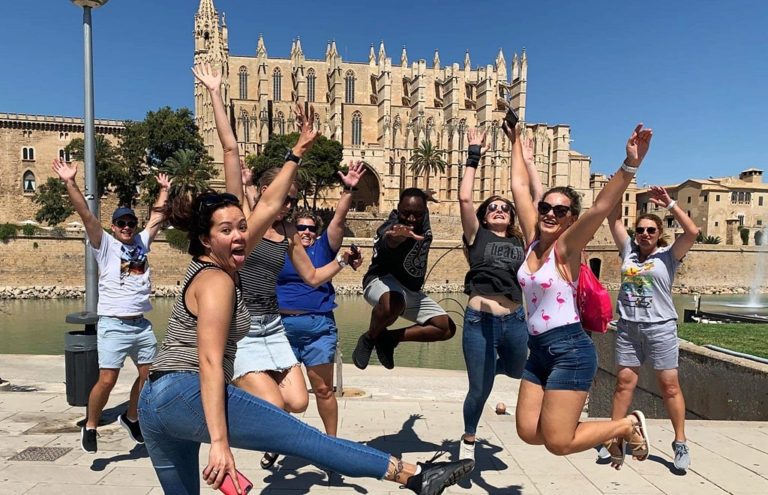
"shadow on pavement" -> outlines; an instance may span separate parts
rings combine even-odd
[[[359,485],[345,482],[345,478],[337,473],[312,471],[299,472],[300,469],[311,464],[302,458],[281,456],[273,468],[266,472],[270,473],[262,480],[269,485],[270,489],[290,488],[290,493],[297,495],[309,493],[313,486],[324,486],[340,488],[351,488],[361,494],[367,494],[368,490]]]
[[[146,447],[143,445],[138,444],[126,454],[121,454],[106,458],[98,458],[93,461],[90,467],[91,471],[103,471],[109,464],[126,460],[131,460],[149,457]]]

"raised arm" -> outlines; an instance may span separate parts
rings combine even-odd
[[[281,210],[295,178],[298,167],[296,161],[290,160],[285,162],[280,171],[272,182],[259,197],[258,201],[247,219],[248,227],[248,237],[246,249],[247,254],[256,246]],[[297,104],[295,109],[297,125],[301,131],[297,143],[290,152],[299,159],[309,150],[319,133],[315,128],[314,123],[316,116],[313,105],[309,108],[310,116],[305,116],[301,105]],[[239,167],[236,173],[239,182],[241,177]]]
[[[522,146],[523,158],[527,172],[528,172],[530,191],[534,206],[538,204],[538,203],[543,197],[544,192],[539,173],[535,165],[534,154],[534,142],[532,138],[526,134],[521,141]]]
[[[503,125],[503,130],[512,143],[511,176],[511,188],[520,227],[523,233],[525,239],[526,245],[530,245],[535,239],[536,233],[536,225],[538,217],[536,205],[531,194],[531,184],[529,175],[523,155],[521,139],[520,138],[521,129],[519,125],[514,129],[510,129],[505,122]]]
[[[353,192],[366,170],[364,162],[358,160],[354,162],[350,161],[348,172],[345,174],[340,171],[338,173],[343,185],[341,197],[338,203],[333,217],[329,223],[326,232],[327,238],[332,251],[337,252],[340,248],[343,241],[346,217],[351,207],[352,203]]]
[[[620,200],[609,214],[607,218],[610,231],[615,244],[620,253],[621,253],[629,237],[626,229],[622,221],[622,210],[623,204]]]
[[[197,276],[190,287],[189,302],[190,311],[197,314],[197,340],[199,360],[199,373],[201,397],[205,419],[210,438],[210,447],[208,464],[203,471],[203,478],[216,490],[227,473],[236,480],[235,462],[230,448],[225,408],[226,396],[226,384],[223,366],[224,353],[235,302],[235,286],[230,276],[219,270],[207,270]]]
[[[475,177],[482,155],[486,152],[485,143],[487,129],[479,130],[471,127],[467,132],[469,145],[467,159],[459,190],[459,206],[464,238],[469,245],[473,244],[479,228],[479,223],[476,216],[473,198]]]
[[[192,70],[196,78],[208,89],[211,99],[217,133],[223,149],[223,164],[225,175],[226,191],[234,195],[242,202],[243,189],[240,180],[240,160],[237,142],[227,116],[220,89],[222,81],[222,75],[207,63],[196,65]]]
[[[162,224],[165,220],[164,207],[168,199],[169,192],[172,181],[165,173],[158,173],[155,178],[160,186],[158,197],[151,211],[150,217],[148,222],[149,238],[150,243],[154,240]]]
[[[330,280],[343,269],[346,265],[350,263],[351,251],[348,250],[340,254],[343,260],[343,265],[335,259],[322,267],[315,267],[312,263],[303,246],[300,241],[300,236],[293,225],[287,226],[286,237],[289,237],[289,243],[288,254],[296,271],[305,283],[315,288]],[[352,266],[356,269],[363,260],[358,258]]]
[[[653,186],[650,190],[650,201],[656,205],[660,206],[669,210],[677,222],[683,229],[683,234],[676,238],[671,247],[672,253],[675,259],[682,260],[695,242],[700,230],[691,218],[678,206],[676,201],[671,198],[668,193],[663,187]]]
[[[240,167],[241,165],[241,181],[243,185],[243,193],[244,197],[243,206],[243,210],[248,214],[255,208],[257,197],[257,190],[253,180],[253,171],[247,166],[245,162],[241,160]]]
[[[652,135],[652,129],[643,129],[643,123],[636,126],[626,145],[626,158],[623,164],[596,197],[594,203],[587,212],[580,216],[574,224],[564,232],[556,246],[562,258],[566,258],[571,265],[577,265],[582,250],[592,238],[602,223],[620,200],[648,151]]]
[[[100,222],[92,213],[88,208],[86,200],[75,181],[77,170],[76,162],[70,165],[58,159],[53,159],[52,168],[59,178],[64,182],[68,195],[73,206],[83,222],[91,246],[98,250],[100,246],[103,234],[103,230]]]

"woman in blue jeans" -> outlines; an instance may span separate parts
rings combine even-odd
[[[470,267],[465,279],[465,293],[469,295],[464,320],[462,345],[468,375],[469,387],[463,406],[464,430],[460,443],[459,459],[473,459],[477,428],[483,409],[492,389],[496,374],[503,374],[513,378],[520,378],[527,355],[527,332],[523,310],[521,290],[515,276],[524,258],[522,235],[515,225],[515,209],[509,200],[495,195],[488,198],[475,210],[473,198],[475,175],[483,154],[486,132],[470,129],[468,133],[469,145],[467,162],[459,191],[459,201],[464,243]],[[535,196],[541,188],[539,181],[532,181]]]
[[[636,458],[643,461],[649,455],[648,433],[643,414],[638,410],[623,418],[609,421],[581,421],[581,414],[597,368],[596,353],[591,340],[583,330],[576,301],[581,252],[626,190],[649,148],[652,132],[638,124],[626,145],[626,158],[623,164],[597,196],[589,210],[581,215],[581,196],[571,187],[560,186],[552,188],[535,205],[529,189],[530,176],[524,164],[519,127],[510,130],[505,123],[504,128],[512,143],[512,191],[522,231],[528,249],[517,276],[525,299],[530,352],[521,381],[516,411],[517,431],[522,440],[530,444],[543,445],[555,455],[565,455],[586,450],[611,438],[620,437],[628,441]]]

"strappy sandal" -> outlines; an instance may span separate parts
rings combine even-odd
[[[604,443],[604,446],[610,455],[611,466],[617,470],[620,470],[623,465],[625,458],[624,440],[619,438],[614,438]]]
[[[265,452],[260,462],[261,467],[264,469],[268,469],[272,467],[275,463],[279,456],[279,454],[275,453]]]
[[[632,457],[639,461],[643,461],[648,458],[650,449],[650,443],[648,430],[644,414],[641,411],[637,410],[630,413],[637,418],[638,422],[632,426],[632,431],[628,443],[630,447]]]

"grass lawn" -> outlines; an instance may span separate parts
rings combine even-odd
[[[716,324],[682,323],[679,327],[679,337],[698,345],[710,344],[736,351],[761,357],[768,358],[768,324]]]

